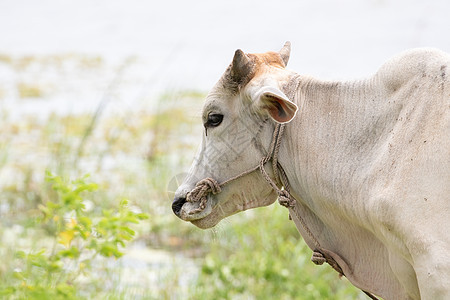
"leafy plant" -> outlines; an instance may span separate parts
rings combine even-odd
[[[117,209],[103,210],[99,213],[94,210],[90,213],[86,208],[86,199],[82,196],[97,189],[98,185],[87,181],[88,175],[70,182],[66,181],[60,177],[47,172],[46,179],[51,185],[56,194],[53,199],[39,205],[41,215],[37,221],[37,227],[49,234],[52,246],[44,247],[36,251],[26,251],[20,250],[15,252],[16,267],[13,273],[14,280],[7,286],[3,286],[0,291],[0,296],[8,296],[13,298],[40,299],[70,299],[81,298],[77,291],[78,279],[83,276],[88,276],[96,256],[120,258],[123,254],[122,249],[135,237],[135,232],[130,226],[148,218],[147,214],[132,212],[126,199],[121,200]]]
[[[301,299],[305,300],[322,299],[363,299],[367,297],[352,285],[344,278],[339,278],[338,274],[328,265],[316,266],[310,260],[312,252],[301,239],[298,232],[293,223],[288,221],[286,209],[278,205],[255,209],[245,216],[237,215],[229,219],[216,234],[221,236],[210,243],[209,251],[202,260],[202,269],[195,287],[191,289],[189,299]]]

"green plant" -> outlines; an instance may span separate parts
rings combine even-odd
[[[20,98],[38,98],[42,97],[44,93],[42,87],[36,84],[29,84],[22,82],[17,84],[17,88],[19,95]]]
[[[50,184],[55,193],[55,198],[39,205],[41,215],[36,221],[36,227],[46,232],[51,241],[51,246],[43,247],[39,250],[33,251],[20,250],[15,252],[15,268],[13,272],[13,279],[7,286],[3,286],[0,290],[0,296],[7,296],[20,299],[77,299],[81,297],[78,291],[79,284],[77,280],[82,276],[88,277],[94,260],[98,256],[120,258],[123,254],[122,249],[135,237],[135,232],[130,226],[147,218],[146,214],[133,212],[130,208],[127,200],[121,200],[117,209],[103,210],[99,213],[94,210],[91,214],[86,208],[84,194],[97,190],[98,185],[87,181],[88,175],[69,182],[47,171],[46,179]]]
[[[253,210],[245,216],[237,215],[222,225],[218,237],[211,242],[209,251],[202,260],[202,268],[196,286],[191,289],[189,299],[300,299],[304,300],[323,299],[363,299],[367,298],[359,290],[351,286],[345,278],[340,279],[337,273],[328,265],[316,266],[310,260],[312,252],[302,240],[294,224],[288,221],[287,209],[275,204],[271,206]]]

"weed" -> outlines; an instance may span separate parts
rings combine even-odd
[[[364,299],[365,295],[349,284],[346,279],[340,279],[337,273],[328,266],[316,266],[309,259],[312,252],[302,240],[293,223],[287,220],[287,210],[277,204],[270,207],[255,209],[252,213],[245,216],[233,216],[220,230],[219,237],[211,242],[209,250],[202,261],[202,269],[196,286],[191,289],[191,299],[284,299]]]
[[[21,82],[17,84],[17,90],[20,98],[38,98],[42,97],[44,93],[43,89],[39,86],[34,84],[30,84],[22,82]]]
[[[85,199],[82,195],[86,193],[95,191],[98,186],[94,183],[87,182],[87,175],[70,183],[48,172],[46,178],[56,193],[55,198],[39,205],[40,215],[36,221],[35,230],[41,230],[46,232],[50,238],[51,246],[44,247],[36,251],[28,251],[20,250],[15,252],[15,268],[3,275],[4,283],[0,285],[0,295],[20,299],[78,299],[84,286],[77,281],[80,276],[89,276],[94,260],[97,256],[120,258],[124,253],[120,250],[135,237],[135,231],[129,226],[147,218],[146,214],[131,212],[127,199],[121,200],[118,208],[114,210],[103,210],[99,215],[87,212],[85,208]]]
[[[13,60],[11,56],[6,54],[0,53],[0,62],[6,64],[11,64]]]

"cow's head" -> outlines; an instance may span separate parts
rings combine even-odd
[[[267,155],[273,132],[276,123],[286,123],[293,119],[298,108],[282,91],[289,81],[293,73],[285,69],[290,53],[290,45],[288,41],[279,52],[269,52],[261,54],[246,54],[240,50],[236,51],[232,62],[221,78],[208,95],[203,108],[202,119],[204,126],[202,142],[191,169],[181,186],[177,189],[172,206],[174,213],[183,220],[191,222],[202,229],[214,226],[222,219],[237,212],[252,208],[269,205],[276,200],[276,194],[262,178],[259,172],[248,174],[224,186],[221,192],[215,195],[209,194],[205,208],[200,211],[198,202],[187,202],[186,197],[199,180],[209,177],[222,182],[256,166],[262,157]]]

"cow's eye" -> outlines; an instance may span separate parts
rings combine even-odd
[[[215,127],[221,124],[221,123],[223,119],[223,115],[221,114],[216,114],[212,113],[208,115],[207,123],[205,124],[207,128],[208,127]]]

